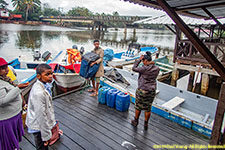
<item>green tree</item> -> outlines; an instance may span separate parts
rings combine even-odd
[[[84,16],[88,17],[89,16],[93,16],[93,13],[88,9],[84,7],[76,7],[72,8],[72,9],[68,11],[67,16]]]
[[[59,10],[52,8],[44,8],[43,11],[43,15],[46,16],[57,16],[61,15],[61,12]]]
[[[9,4],[3,0],[0,0],[0,8],[4,8]]]
[[[39,0],[12,0],[12,4],[15,8],[16,6],[16,9],[20,11],[25,12],[25,21],[29,20],[28,19],[28,17],[29,13],[30,13],[36,9],[38,9],[40,7],[41,3],[41,1]]]

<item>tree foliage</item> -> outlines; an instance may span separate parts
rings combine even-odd
[[[52,8],[44,8],[43,11],[43,15],[46,16],[57,16],[61,15],[61,12],[59,10]]]
[[[40,8],[41,2],[40,0],[12,0],[12,4],[15,8],[17,10],[21,12],[25,12],[25,19],[27,22],[28,18],[29,14],[31,14],[33,12],[34,12]]]
[[[93,16],[93,13],[88,9],[84,7],[76,7],[72,8],[72,9],[68,11],[67,16],[84,16],[88,17],[89,16]]]
[[[9,4],[3,0],[0,0],[0,8],[4,8]]]

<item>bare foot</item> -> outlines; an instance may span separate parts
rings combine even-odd
[[[93,87],[92,89],[88,89],[88,92],[94,92],[95,90]]]

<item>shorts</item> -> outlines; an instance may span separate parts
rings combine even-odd
[[[100,83],[100,77],[94,77],[92,78],[91,79],[91,80],[95,80],[96,83]]]

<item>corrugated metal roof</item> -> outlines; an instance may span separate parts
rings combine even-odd
[[[225,0],[165,0],[170,6],[172,8],[178,12],[176,13],[179,13],[185,15],[198,17],[205,18],[209,18],[209,17],[204,11],[202,8],[205,8],[217,18],[224,18],[225,16]],[[129,1],[129,2],[145,6],[150,7],[157,9],[161,9],[160,5],[158,4],[156,0],[123,0],[125,1]]]
[[[153,17],[149,18],[134,22],[134,24],[169,24],[167,25],[171,24],[175,24],[173,20],[167,15],[163,15],[161,16]],[[179,15],[184,22],[189,25],[210,25],[208,24],[212,25],[217,24],[212,20],[208,20],[197,18],[193,18],[185,16]],[[223,24],[225,24],[225,18],[221,19],[217,19]]]

